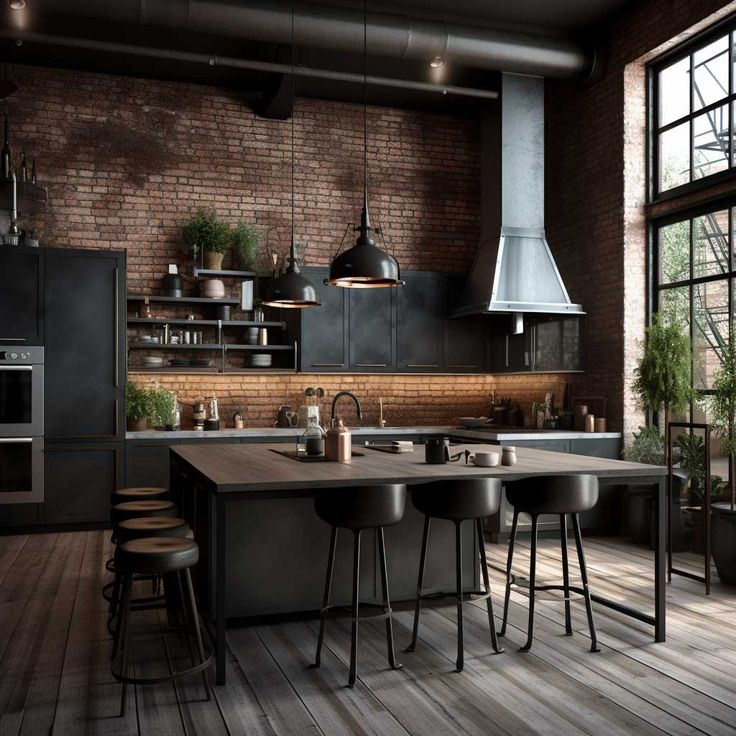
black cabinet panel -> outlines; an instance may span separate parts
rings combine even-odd
[[[47,438],[106,440],[122,439],[124,429],[125,335],[124,324],[125,310],[120,308],[124,301],[125,262],[122,254],[114,252],[66,250],[59,249],[46,251],[46,355],[45,417]]]
[[[349,289],[348,301],[349,305],[348,329],[349,337],[349,369],[353,371],[388,372],[395,369],[394,333],[394,288],[370,288],[366,289]]]
[[[542,371],[549,370],[582,370],[582,319],[577,317],[560,317],[536,322],[534,326],[534,370]]]
[[[43,345],[43,252],[36,248],[14,247],[0,248],[0,343],[23,345]]]
[[[125,447],[125,486],[130,487],[142,487],[151,486],[168,488],[170,479],[169,469],[170,461],[170,448],[179,443],[175,441],[160,442],[158,441],[142,442],[127,441]]]
[[[328,269],[304,269],[304,274],[311,282],[317,291],[322,306],[300,310],[298,316],[301,320],[300,333],[300,369],[304,372],[327,372],[347,370],[348,357],[347,326],[347,290],[343,288],[324,284],[324,280],[328,274]]]
[[[396,336],[397,370],[412,372],[435,371],[441,369],[442,359],[442,329],[441,292],[442,282],[439,274],[429,272],[405,277],[405,286],[398,287],[396,294],[397,307],[396,314]]]
[[[109,521],[111,493],[123,484],[123,465],[124,443],[47,444],[45,452],[45,490],[44,519],[46,523],[104,523]]]
[[[488,368],[488,324],[486,315],[448,319],[460,301],[467,277],[463,274],[453,274],[444,276],[444,310],[447,317],[444,322],[443,335],[443,369],[447,371],[476,373],[485,372]]]

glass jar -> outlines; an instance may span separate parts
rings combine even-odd
[[[315,416],[309,416],[307,420],[307,427],[301,438],[301,443],[304,445],[306,454],[313,457],[323,456],[325,452],[325,432],[319,424]]]

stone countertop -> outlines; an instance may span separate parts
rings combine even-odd
[[[352,434],[358,438],[362,435],[397,437],[405,435],[450,435],[463,439],[494,442],[499,441],[594,439],[620,439],[623,435],[619,432],[592,433],[558,430],[507,429],[499,430],[461,428],[444,426],[382,427],[349,427]],[[216,440],[226,438],[247,438],[269,440],[281,437],[297,438],[304,432],[304,428],[272,428],[224,429],[213,431],[197,431],[193,430],[171,431],[148,430],[126,433],[126,440],[197,439]]]

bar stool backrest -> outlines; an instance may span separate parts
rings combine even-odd
[[[498,478],[463,478],[454,480],[430,482],[412,487],[412,503],[421,512],[432,517],[451,520],[482,519],[493,515],[499,511],[502,487],[502,481]]]
[[[406,486],[402,484],[385,484],[383,485],[346,487],[321,491],[315,498],[315,511],[322,520],[335,527],[355,529],[365,529],[381,527],[396,524],[403,518],[406,499]]]
[[[533,476],[506,484],[506,495],[509,502],[515,509],[531,514],[555,514],[578,513],[592,509],[598,501],[599,491],[598,479],[595,475],[581,474],[568,474],[564,475]]]

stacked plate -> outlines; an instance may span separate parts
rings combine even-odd
[[[151,368],[158,368],[164,366],[164,357],[146,356],[142,359],[144,367]]]
[[[272,354],[267,354],[255,353],[250,356],[250,366],[256,368],[266,368],[271,367],[272,363]]]

